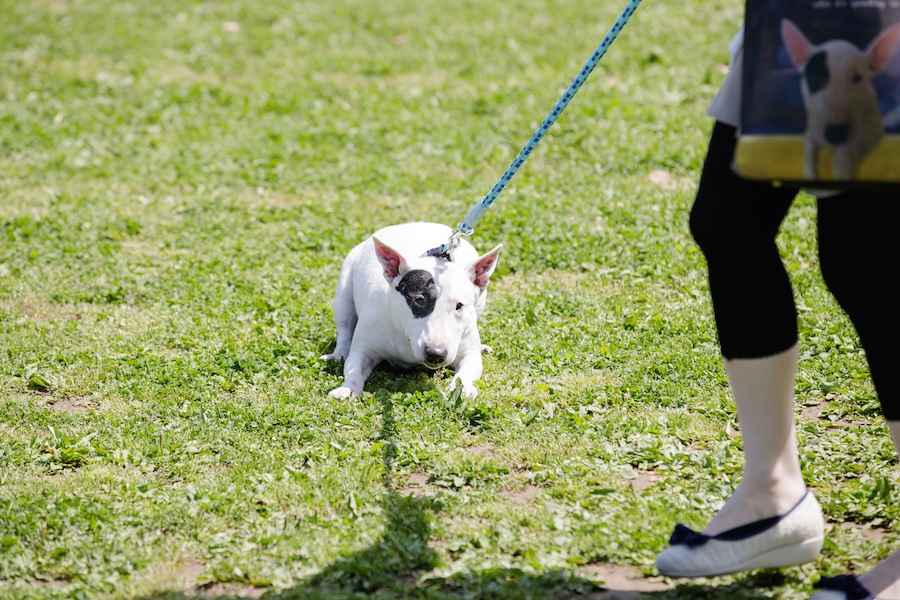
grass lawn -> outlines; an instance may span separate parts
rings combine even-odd
[[[378,227],[416,219],[455,225],[498,179],[619,16],[626,2],[519,0],[325,0],[213,1],[0,0],[0,570],[0,598],[11,599],[357,598],[560,599],[808,598],[817,577],[868,567],[899,544],[900,474],[855,332],[826,291],[817,268],[814,201],[801,194],[779,236],[800,309],[801,350],[796,409],[805,473],[828,514],[827,544],[815,565],[711,579],[675,581],[659,577],[652,563],[676,521],[700,528],[736,485],[742,463],[740,434],[718,350],[702,255],[688,234],[687,220],[711,122],[704,111],[724,76],[728,41],[742,20],[739,0],[664,0],[642,4],[585,85],[468,239],[482,252],[504,243],[480,328],[490,353],[476,400],[445,393],[451,374],[378,369],[360,397],[339,401],[326,396],[341,380],[339,367],[318,359],[335,345],[330,302],[343,254]]]

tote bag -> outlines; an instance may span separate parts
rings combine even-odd
[[[804,0],[798,1],[746,0],[740,131],[733,168],[742,177],[817,188],[832,189],[900,187],[900,0]]]

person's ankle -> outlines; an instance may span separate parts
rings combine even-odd
[[[806,492],[806,488],[802,481],[787,481],[771,482],[767,485],[757,482],[749,482],[745,480],[712,519],[702,533],[709,535],[716,535],[734,528],[768,518],[785,514],[793,508],[803,497]]]

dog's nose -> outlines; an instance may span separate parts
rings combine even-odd
[[[845,122],[841,124],[828,124],[825,129],[825,138],[828,143],[834,145],[841,145],[847,142],[850,136],[851,126]]]
[[[425,349],[425,364],[432,366],[437,366],[442,364],[446,359],[448,354],[446,350],[439,348],[429,347]]]

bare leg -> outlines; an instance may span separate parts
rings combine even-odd
[[[741,483],[732,496],[710,522],[703,533],[714,535],[754,521],[783,514],[795,505],[805,492],[795,437],[795,417],[793,409],[795,377],[798,359],[798,345],[796,344],[783,352],[765,358],[725,360],[725,365],[735,400],[744,448],[745,464]]]
[[[819,198],[818,203],[819,254],[823,276],[829,289],[852,321],[865,351],[874,386],[896,449],[900,452],[900,379],[896,374],[897,350],[896,340],[900,334],[900,322],[895,317],[897,300],[889,293],[892,277],[886,276],[885,265],[897,264],[896,224],[900,211],[896,192],[879,193],[856,191],[845,191],[836,196]],[[900,600],[900,550],[896,550],[866,573],[858,575],[859,582],[879,600]]]
[[[900,549],[880,562],[870,571],[858,577],[861,584],[879,600],[900,600]],[[888,426],[896,447],[900,452],[900,421],[888,421]]]

